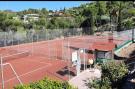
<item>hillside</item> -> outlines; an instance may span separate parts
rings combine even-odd
[[[89,28],[88,31],[92,30],[91,32],[95,31],[99,31],[110,30],[113,28],[114,28],[114,30],[120,31],[130,29],[134,27],[134,24],[135,6],[133,1],[126,1],[128,2],[120,1],[93,1],[90,3],[83,4],[78,7],[68,8],[64,8],[58,11],[47,10],[46,8],[38,9],[34,9],[30,8],[27,10],[16,12],[10,10],[0,11],[0,16],[1,14],[0,21],[0,29],[5,31],[6,30],[10,28],[12,30],[17,29],[18,31],[18,27],[23,27],[27,25],[27,24],[31,24],[35,29],[41,29],[41,27],[44,27],[48,29],[70,28],[77,28],[81,27],[85,28]],[[32,16],[27,16],[30,15]]]

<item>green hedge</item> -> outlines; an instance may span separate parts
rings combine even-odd
[[[21,86],[23,85],[18,85],[13,88],[15,89],[77,89],[72,86],[67,82],[61,82],[56,80],[52,80],[48,78],[43,78],[45,79],[35,82],[25,85]]]

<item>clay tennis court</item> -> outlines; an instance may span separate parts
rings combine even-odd
[[[73,37],[62,39],[58,39],[46,41],[37,42],[18,45],[6,47],[1,48],[0,51],[1,57],[3,60],[3,65],[4,63],[3,69],[4,79],[4,83],[5,89],[10,89],[19,84],[20,84],[19,80],[17,78],[18,77],[21,81],[24,85],[25,84],[42,79],[47,76],[48,77],[55,79],[64,81],[68,80],[69,75],[62,75],[57,72],[61,70],[68,68],[66,67],[71,64],[68,60],[63,59],[63,56],[66,55],[69,57],[70,60],[71,56],[71,55],[74,50],[75,49],[71,49],[67,52],[62,52],[64,51],[62,50],[66,51],[68,50],[68,46],[76,48],[85,48],[91,50],[92,48],[92,44],[95,42],[108,42],[108,38],[104,36],[105,37],[95,36],[76,36],[78,37]],[[113,42],[117,44],[121,44],[124,40],[121,38],[117,39],[113,39],[115,40]],[[17,75],[17,77],[15,75],[13,71],[10,66],[11,64]],[[76,73],[76,72],[74,68],[71,68],[71,70],[75,75]],[[2,81],[0,82],[0,86],[2,89]],[[67,39],[69,43],[69,45],[67,45]],[[2,79],[0,76],[0,80],[2,80]],[[64,47],[66,48],[64,49],[63,47]],[[68,53],[69,51],[69,55]]]

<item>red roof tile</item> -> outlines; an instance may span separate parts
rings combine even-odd
[[[114,49],[116,44],[115,43],[105,42],[95,42],[95,44],[94,42],[92,46],[94,50],[97,49],[97,50],[106,51],[110,51]]]

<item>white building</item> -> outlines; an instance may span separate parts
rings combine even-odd
[[[25,22],[34,21],[38,21],[39,19],[39,15],[37,14],[27,14],[23,16],[23,21]]]
[[[15,20],[19,20],[19,16],[15,16],[17,17],[11,17]]]

